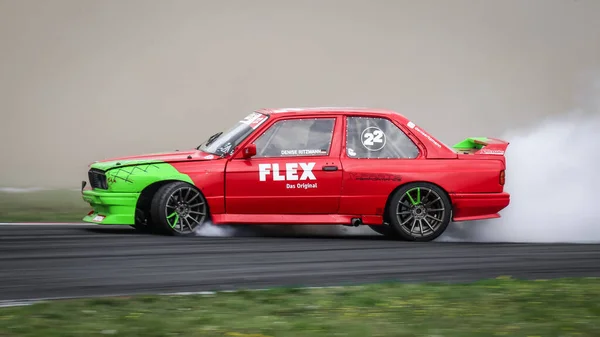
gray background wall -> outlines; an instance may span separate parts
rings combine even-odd
[[[0,0],[0,186],[33,186],[77,188],[89,162],[108,157],[192,147],[256,108],[310,106],[367,106],[397,109],[448,143],[473,135],[499,136],[508,129],[528,125],[542,117],[564,112],[576,103],[588,81],[594,79],[600,66],[600,0],[342,0],[163,1],[155,0]]]

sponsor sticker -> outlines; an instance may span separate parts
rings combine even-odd
[[[307,163],[301,162],[297,163],[291,162],[293,163],[286,163],[284,169],[285,173],[282,175],[280,164],[276,163],[272,164],[268,163],[264,163],[258,164],[259,172],[259,181],[267,181],[267,177],[273,181],[292,181],[315,180],[317,179],[312,171],[316,163],[312,162]]]
[[[228,153],[230,151],[232,144],[229,142],[227,143],[223,146],[218,149],[220,152],[224,153]]]
[[[287,189],[314,189],[318,187],[317,183],[303,183],[291,184],[287,183],[286,186]]]
[[[376,173],[350,173],[349,175],[351,179],[357,180],[368,181],[402,181],[402,180],[401,176],[396,174]]]
[[[499,155],[504,155],[505,152],[501,150],[491,150],[483,149],[478,152],[481,154]]]
[[[436,146],[440,148],[441,148],[441,145],[436,141],[428,134],[415,125],[412,121],[408,121],[410,122],[407,122],[407,126],[412,129],[413,129],[422,135],[426,138]]]
[[[92,220],[92,221],[97,222],[102,222],[105,218],[105,216],[100,215],[96,215]]]

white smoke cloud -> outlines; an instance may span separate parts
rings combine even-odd
[[[579,243],[600,242],[600,111],[595,104],[592,109],[547,119],[532,129],[506,134],[503,138],[511,142],[507,152],[506,191],[511,193],[511,203],[501,214],[502,218],[484,221],[452,223],[438,241],[505,242],[566,242]]]
[[[194,233],[196,236],[211,237],[228,237],[233,236],[237,233],[234,227],[223,225],[215,225],[209,221],[200,226],[196,227]]]
[[[363,235],[380,235],[375,232],[366,226],[352,227],[337,225],[259,225],[253,224],[232,226],[228,225],[215,225],[209,222],[198,228],[194,231],[196,236],[211,237],[230,237],[234,236],[238,237],[267,236],[340,236]]]
[[[260,226],[256,226],[255,233],[259,233],[260,235],[277,236],[319,236],[323,237],[336,236],[354,236],[379,235],[367,226],[362,226],[354,227],[339,225],[262,225]]]

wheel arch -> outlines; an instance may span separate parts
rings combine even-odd
[[[136,209],[140,209],[144,212],[149,212],[150,207],[154,196],[160,188],[168,184],[180,182],[181,183],[185,183],[190,185],[197,189],[199,193],[201,193],[203,197],[206,197],[200,188],[186,181],[178,179],[165,179],[167,180],[162,180],[152,183],[147,186],[141,191],[136,204]],[[207,208],[210,214],[209,206],[207,202]]]
[[[393,189],[389,194],[386,201],[384,208],[383,218],[384,222],[389,223],[388,213],[391,201],[395,193],[400,189],[408,185],[421,183],[425,183],[433,185],[439,188],[445,195],[448,199],[450,203],[450,211],[452,217],[453,210],[452,199],[448,191],[438,184],[430,181],[422,180],[418,180],[407,182],[400,184]]]

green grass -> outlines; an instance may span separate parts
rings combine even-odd
[[[0,309],[0,336],[237,336],[432,336],[459,337],[484,336],[600,336],[600,281],[596,279],[564,279],[548,281],[525,281],[506,279],[498,279],[468,284],[384,284],[328,289],[277,289],[266,291],[231,293],[220,293],[214,296],[150,296],[56,301],[27,306]]]
[[[50,190],[22,193],[0,192],[0,222],[81,222],[82,217],[86,215],[91,208],[82,200],[80,191],[62,190]]]

